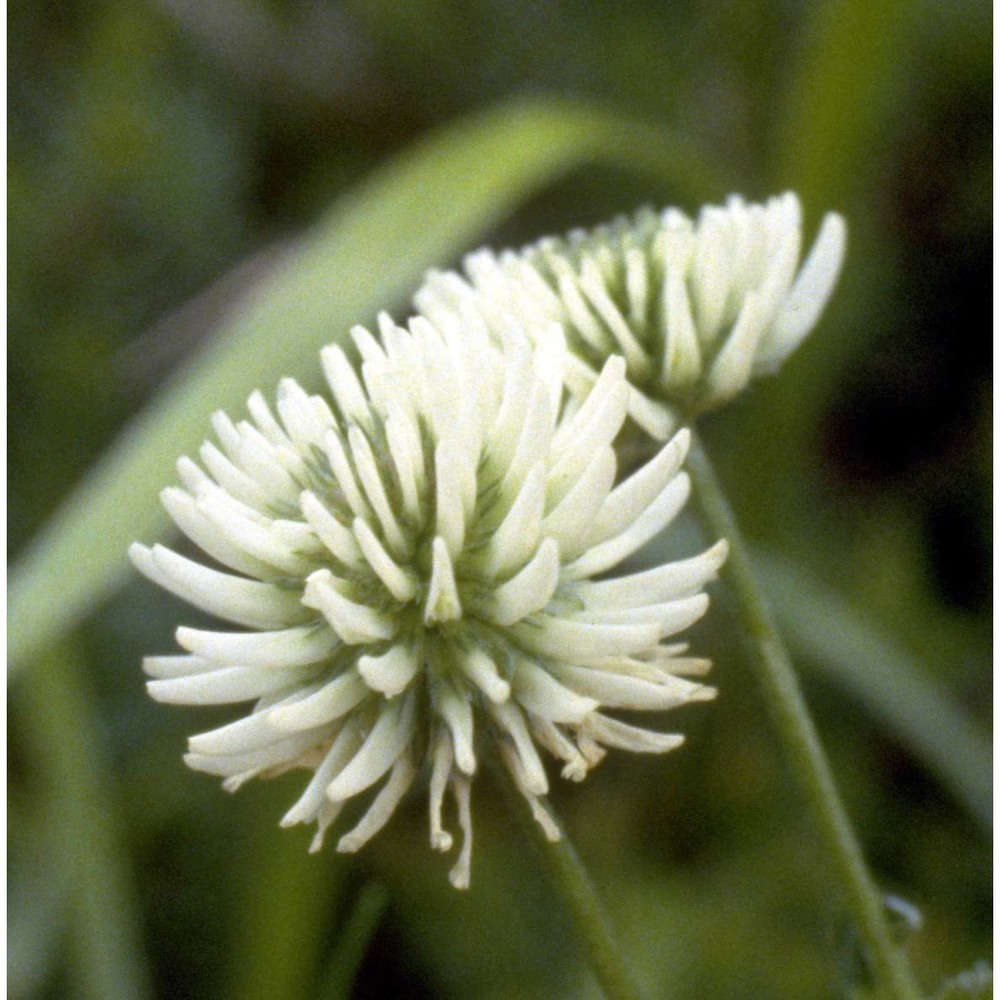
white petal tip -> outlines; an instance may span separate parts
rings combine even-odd
[[[449,852],[453,845],[453,838],[451,834],[446,831],[439,831],[431,834],[431,845],[432,849],[442,852]]]
[[[571,761],[564,766],[561,772],[561,776],[565,779],[578,783],[583,781],[587,776],[589,769],[585,760],[581,757],[577,760]]]
[[[544,775],[537,776],[529,774],[524,774],[523,779],[525,790],[533,796],[538,797],[544,796],[548,794],[549,790],[548,782]]]
[[[464,866],[460,869],[456,866],[448,875],[449,882],[455,889],[462,890],[468,890],[470,886],[470,873]]]
[[[691,432],[686,426],[677,431],[669,443],[681,451],[683,455],[686,455],[690,447],[691,439]]]
[[[494,703],[501,704],[509,700],[511,693],[511,688],[509,683],[504,680],[500,679],[491,684],[487,694]]]
[[[175,639],[180,646],[190,652],[191,648],[192,637],[196,637],[196,630],[190,627],[180,626],[175,630]]]
[[[831,212],[824,217],[814,244],[793,286],[776,318],[767,343],[755,365],[760,372],[773,373],[805,338],[818,321],[839,279],[847,244],[847,227],[845,219],[839,213]]]
[[[627,368],[626,360],[623,356],[616,354],[609,356],[604,366],[604,370],[618,378],[624,378]]]
[[[146,689],[149,696],[154,700],[163,703],[173,703],[170,694],[170,680],[153,680],[146,682]]]
[[[711,701],[716,699],[718,695],[718,689],[709,685],[697,685],[687,693],[686,701],[693,702]]]
[[[728,541],[724,539],[720,539],[717,543],[710,548],[705,554],[711,561],[717,570],[725,563],[728,558],[730,547]]]
[[[130,559],[137,568],[141,570],[142,566],[151,556],[151,549],[148,547],[138,542],[132,542],[128,549],[128,555]]]

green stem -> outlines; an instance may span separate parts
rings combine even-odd
[[[550,842],[532,815],[530,807],[504,766],[498,764],[493,770],[503,786],[509,804],[529,837],[538,849],[550,882],[565,906],[577,934],[584,946],[591,969],[608,1000],[644,1000],[644,994],[635,981],[629,962],[611,927],[608,917],[585,868],[562,826],[554,816],[551,804],[545,803],[546,810],[555,820],[561,832],[561,840]]]
[[[905,959],[891,939],[880,895],[864,860],[797,681],[793,666],[752,568],[746,544],[709,459],[697,434],[693,432],[687,467],[694,485],[693,497],[704,522],[711,532],[727,539],[731,551],[721,574],[730,586],[751,648],[751,661],[774,724],[784,746],[789,763],[809,803],[816,824],[868,952],[876,985],[882,995],[899,1000],[920,1000],[922,995]]]

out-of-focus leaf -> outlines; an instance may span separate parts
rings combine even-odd
[[[336,856],[308,854],[303,837],[276,830],[274,819],[276,799],[287,794],[285,787],[276,787],[259,798],[256,820],[248,836],[252,838],[243,895],[231,914],[236,923],[235,936],[229,959],[234,974],[230,994],[236,1000],[292,1000],[313,995],[317,967],[321,967],[323,947],[334,899],[340,888],[346,863]]]
[[[835,375],[876,326],[850,313],[868,274],[878,273],[871,237],[871,198],[865,196],[883,173],[894,117],[901,113],[896,94],[909,73],[919,72],[915,56],[919,6],[902,0],[832,0],[803,6],[804,33],[790,69],[784,105],[776,110],[770,174],[774,190],[792,188],[801,196],[809,234],[825,211],[842,211],[848,223],[848,251],[839,288],[817,330],[767,390],[766,414],[756,418],[770,428],[781,426],[780,444],[759,449],[753,476],[799,501],[806,480],[801,472],[814,444],[816,428],[838,385]],[[780,440],[767,432],[762,436],[752,418],[743,424],[735,452],[748,447],[751,436]]]
[[[986,832],[992,831],[992,757],[988,739],[947,692],[934,682],[912,657],[837,594],[780,557],[757,553],[754,561],[771,596],[780,623],[791,644],[811,662],[824,669],[834,681],[854,696],[910,749],[977,820]]]
[[[784,113],[779,116],[773,175],[781,185],[793,184],[804,200],[804,204],[817,213],[842,200],[855,184],[862,163],[884,134],[885,116],[893,111],[898,86],[902,80],[918,36],[914,22],[920,11],[905,0],[834,0],[806,8],[811,17],[797,63],[790,77]]]
[[[332,954],[325,977],[317,994],[319,1000],[349,1000],[356,975],[388,903],[388,893],[385,887],[378,883],[370,883],[362,889],[349,914]]]
[[[653,174],[698,196],[718,196],[723,186],[713,168],[693,148],[660,127],[632,123],[584,104],[524,99],[448,126],[397,157],[337,204],[281,270],[247,299],[210,344],[127,429],[41,533],[12,574],[9,598],[9,662],[21,662],[38,653],[112,591],[126,576],[125,548],[134,538],[150,539],[166,527],[155,494],[173,478],[176,457],[198,446],[213,409],[240,407],[253,387],[269,390],[282,375],[299,376],[315,370],[319,346],[346,335],[352,324],[371,321],[377,310],[401,299],[431,265],[449,260],[532,191],[582,162],[598,160]]]
[[[49,860],[64,888],[68,908],[74,995],[91,1000],[138,1000],[149,995],[148,975],[137,932],[141,924],[128,869],[127,852],[121,836],[123,827],[116,804],[105,783],[104,755],[98,737],[96,717],[83,684],[84,670],[68,648],[56,647],[43,657],[18,694],[24,699],[21,708],[48,806]]]
[[[14,1000],[38,995],[57,964],[62,927],[65,923],[66,887],[52,867],[45,851],[46,841],[41,824],[8,807],[8,829],[21,844],[8,846],[8,904],[7,951],[7,996]],[[31,856],[27,861],[22,857],[26,847]],[[47,822],[48,817],[41,817],[41,823]]]

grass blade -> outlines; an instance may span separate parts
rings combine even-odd
[[[44,656],[19,690],[23,720],[49,814],[50,860],[67,892],[71,972],[75,995],[92,1000],[139,1000],[150,995],[148,975],[138,936],[141,923],[130,877],[119,812],[106,785],[106,772],[94,714],[84,682],[84,670],[69,649],[59,646]]]
[[[350,1000],[357,973],[388,905],[388,890],[379,883],[368,883],[360,892],[346,920],[338,941],[331,956],[329,964],[317,995],[317,1000]]]

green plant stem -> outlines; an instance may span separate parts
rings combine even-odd
[[[636,982],[626,956],[611,927],[609,919],[584,866],[549,804],[545,803],[547,811],[555,820],[561,832],[561,840],[550,842],[532,815],[530,807],[504,766],[497,765],[493,770],[503,787],[509,804],[528,836],[539,850],[544,867],[551,884],[565,906],[578,937],[584,946],[591,969],[608,1000],[644,1000],[644,994]]]
[[[922,995],[904,957],[892,941],[879,893],[867,868],[800,689],[792,664],[750,562],[747,546],[713,468],[697,434],[693,432],[687,467],[694,483],[693,497],[703,521],[710,531],[727,539],[731,550],[721,574],[730,587],[751,648],[751,661],[773,722],[787,754],[788,762],[808,801],[815,822],[867,950],[875,983],[882,996],[903,1000],[920,1000]]]

